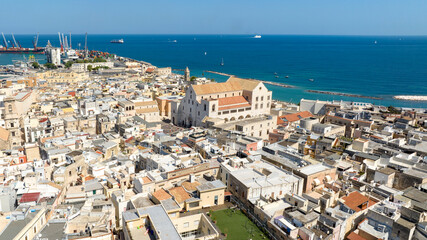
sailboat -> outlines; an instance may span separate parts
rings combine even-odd
[[[222,60],[220,64],[222,66],[224,66],[224,62],[222,57]]]

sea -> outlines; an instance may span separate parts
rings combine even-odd
[[[320,36],[298,35],[262,35],[262,38],[255,38],[251,35],[97,35],[88,34],[88,48],[148,62],[159,67],[172,67],[177,73],[189,66],[192,76],[212,78],[218,82],[226,81],[227,77],[204,71],[215,71],[234,75],[244,78],[249,78],[282,83],[294,86],[294,88],[285,88],[266,84],[273,93],[273,98],[284,101],[298,103],[300,99],[337,100],[367,102],[388,106],[419,108],[427,108],[427,102],[396,100],[391,97],[398,95],[427,95],[427,36]],[[307,90],[327,91],[361,95],[381,98],[381,100],[331,95],[307,92]],[[27,59],[29,55],[20,55],[0,54],[0,64],[11,64],[13,61]],[[49,40],[52,45],[59,46],[59,35],[40,35],[38,45],[45,46]],[[72,47],[76,49],[84,49],[84,34],[73,34],[72,39]],[[32,47],[33,35],[14,35],[22,46]],[[112,44],[110,40],[124,38],[124,44]],[[45,61],[44,55],[34,55],[41,62]]]

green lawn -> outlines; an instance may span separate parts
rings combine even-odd
[[[216,225],[222,232],[227,234],[227,240],[244,240],[248,239],[257,240],[268,239],[268,237],[242,212],[240,210],[224,209],[226,210],[221,210],[213,212],[211,218],[217,221]]]

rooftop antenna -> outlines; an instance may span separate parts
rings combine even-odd
[[[8,48],[8,45],[5,37],[2,31],[2,35],[3,39],[6,49]]]

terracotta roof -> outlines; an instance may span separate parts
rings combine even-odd
[[[8,141],[9,133],[9,131],[2,127],[0,127],[0,139],[4,141]]]
[[[194,90],[197,95],[202,95],[218,93],[229,92],[242,90],[240,84],[237,82],[225,82],[223,83],[212,83],[200,85],[192,85],[193,90]]]
[[[344,199],[344,204],[350,208],[357,212],[361,211],[367,208],[369,202],[369,206],[371,206],[377,203],[377,202],[372,199],[370,199],[359,192],[358,191],[354,191],[347,196],[342,198],[343,201]]]
[[[89,181],[95,179],[93,176],[86,176],[85,179],[85,181]]]
[[[352,232],[347,236],[347,240],[367,240],[367,239],[361,236],[354,232]]]
[[[66,135],[57,135],[59,136],[54,136],[42,138],[40,141],[43,143],[44,143],[48,140],[58,138],[65,136]]]
[[[38,201],[40,196],[40,192],[36,192],[34,193],[24,193],[21,198],[20,201],[20,203],[22,203]]]
[[[152,182],[152,180],[151,179],[147,177],[143,177],[142,180],[144,184]]]
[[[227,82],[234,83],[238,83],[241,87],[242,90],[246,90],[251,91],[257,87],[259,83],[261,83],[262,82],[256,80],[250,79],[245,79],[239,78],[232,76],[227,81]]]
[[[186,200],[192,197],[187,193],[183,187],[176,187],[171,189],[170,188],[169,192],[175,199],[178,203],[182,203]]]
[[[242,96],[232,96],[234,97],[230,97],[222,98],[218,99],[218,102],[219,106],[233,105],[237,104],[248,103],[248,101]]]
[[[164,190],[165,189],[161,189],[156,191],[151,195],[154,197],[159,201],[165,200],[173,197]]]
[[[196,187],[202,184],[198,183],[200,182],[195,181],[192,183],[188,181],[184,182],[180,185],[183,187],[188,191],[192,192],[197,190],[197,188]]]
[[[302,111],[304,112],[301,112],[290,114],[285,115],[281,116],[277,119],[277,124],[282,124],[286,122],[293,122],[297,121],[301,119],[312,117],[314,116],[309,112],[307,111]],[[285,121],[286,120],[288,121]]]

